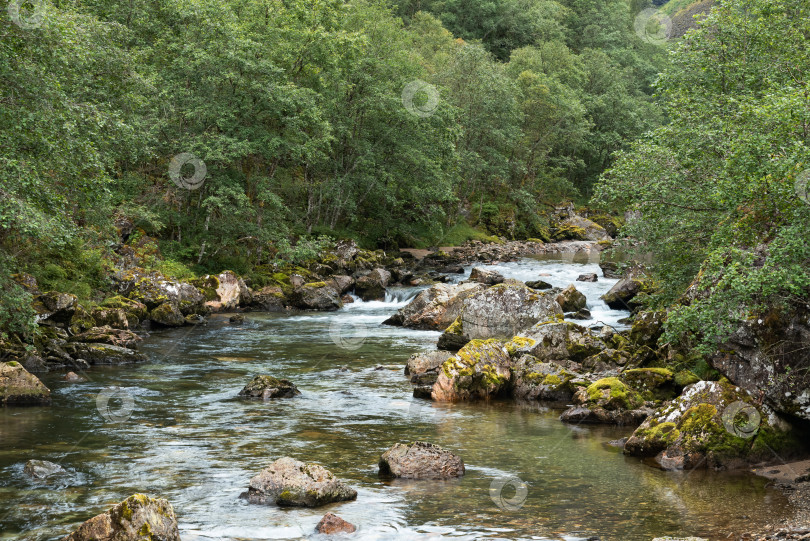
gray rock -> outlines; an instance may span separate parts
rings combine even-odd
[[[108,511],[90,519],[84,523],[75,531],[62,539],[62,541],[145,541],[180,541],[177,519],[170,503],[164,499],[157,499],[141,494],[136,494],[114,506]]]
[[[274,462],[250,480],[248,491],[241,496],[253,503],[286,506],[316,507],[339,501],[355,500],[357,496],[357,492],[340,481],[330,472],[318,464],[307,464],[289,457],[283,457]]]
[[[576,281],[585,282],[598,282],[598,278],[597,274],[593,273],[585,273],[587,274],[582,274],[577,277]]]
[[[386,477],[397,477],[411,479],[441,479],[461,477],[465,472],[463,460],[457,455],[434,444],[418,441],[409,445],[398,443],[381,455],[379,463],[380,475]]]
[[[457,401],[483,399],[492,397],[505,396],[509,391],[512,361],[504,343],[496,340],[473,340],[453,356],[448,359],[439,371],[439,376],[432,389],[431,396],[435,401]]]
[[[532,288],[532,289],[543,290],[551,289],[553,286],[547,282],[540,280],[534,281],[527,281],[525,286]]]
[[[522,284],[498,284],[468,298],[464,301],[461,317],[461,332],[470,339],[510,338],[540,321],[546,321],[564,315],[559,305],[550,294],[535,291]]]

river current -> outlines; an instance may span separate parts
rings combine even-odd
[[[0,539],[57,540],[84,521],[137,491],[169,499],[177,511],[183,541],[319,538],[312,532],[320,517],[328,510],[359,526],[353,539],[495,539],[646,541],[661,535],[695,535],[718,540],[790,514],[783,495],[748,473],[665,472],[626,456],[606,443],[632,432],[626,428],[562,424],[558,411],[537,403],[502,402],[442,404],[413,398],[403,367],[410,353],[433,348],[440,333],[383,326],[382,322],[417,293],[415,288],[393,290],[385,302],[355,302],[334,313],[248,313],[244,324],[230,324],[226,316],[216,315],[204,326],[153,332],[140,347],[150,360],[137,366],[94,367],[80,384],[63,382],[58,371],[41,377],[52,391],[52,407],[0,409]],[[252,476],[281,455],[320,463],[359,491],[357,500],[316,509],[289,509],[252,505],[239,498]],[[568,286],[581,273],[596,272],[599,282],[575,284],[586,296],[594,319],[579,324],[617,326],[628,313],[611,310],[597,298],[616,282],[605,278],[594,261],[548,256],[492,266],[507,277]],[[378,455],[395,443],[426,440],[461,454],[468,470],[462,479],[450,481],[390,481],[377,478]],[[265,373],[292,380],[302,392],[301,396],[262,403],[237,400],[235,396],[253,375]],[[40,482],[22,473],[26,459],[57,461],[67,472]]]

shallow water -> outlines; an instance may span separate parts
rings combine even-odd
[[[0,539],[56,540],[81,522],[137,491],[169,498],[177,512],[183,540],[296,539],[311,537],[316,522],[328,510],[360,526],[356,539],[583,539],[598,535],[602,540],[647,541],[658,535],[699,535],[716,540],[779,518],[790,511],[783,496],[752,475],[663,472],[626,457],[605,443],[631,431],[615,427],[565,426],[557,420],[559,412],[535,403],[436,404],[415,399],[401,369],[410,353],[434,346],[438,334],[379,325],[416,291],[394,291],[388,302],[354,303],[337,313],[247,314],[247,323],[233,326],[222,316],[212,317],[208,326],[155,332],[142,344],[150,362],[138,366],[94,368],[82,384],[63,383],[56,372],[42,378],[54,393],[52,408],[0,409]],[[285,509],[252,505],[238,498],[249,478],[273,460],[286,455],[323,464],[358,490],[358,500],[317,509]],[[410,482],[379,480],[376,465],[380,453],[398,441],[428,440],[461,453],[468,471],[461,480]],[[494,266],[508,277],[545,280],[555,285],[566,286],[581,272],[600,272],[594,262],[554,261],[547,258]],[[267,373],[293,380],[303,392],[298,398],[261,403],[233,399],[252,374]],[[627,314],[608,310],[595,296],[615,282],[602,279],[597,284],[577,284],[588,296],[595,321],[616,322]],[[47,481],[30,481],[21,470],[30,457],[61,463],[68,471]],[[111,397],[110,385],[121,388]]]

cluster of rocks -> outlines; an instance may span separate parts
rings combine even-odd
[[[637,314],[630,329],[619,333],[610,327],[586,328],[565,319],[584,307],[585,299],[575,288],[536,290],[520,282],[495,279],[483,272],[474,274],[478,280],[456,286],[438,285],[424,291],[387,322],[422,329],[443,330],[435,350],[416,354],[408,360],[404,371],[414,385],[414,396],[439,401],[484,400],[498,398],[551,401],[566,405],[560,420],[571,423],[602,423],[637,427],[624,446],[624,452],[631,456],[654,457],[663,468],[678,469],[698,467],[733,468],[769,459],[774,451],[787,458],[803,449],[798,432],[785,418],[786,411],[763,404],[744,389],[727,381],[703,381],[690,371],[668,369],[676,353],[668,346],[658,346],[666,313],[650,312]],[[633,271],[614,289],[629,290],[627,284],[641,276]],[[643,286],[635,290],[634,296],[643,291]]]
[[[303,462],[290,457],[282,457],[273,462],[249,480],[248,489],[239,496],[252,504],[273,505],[281,507],[320,507],[332,503],[357,500],[358,493],[320,464]],[[168,500],[149,497],[143,494],[135,494],[105,512],[86,521],[61,541],[140,541],[145,540],[180,541],[176,514]],[[465,474],[463,460],[457,455],[434,444],[416,441],[410,444],[397,443],[381,455],[378,466],[380,477],[430,480],[457,478]],[[354,533],[356,526],[328,512],[317,524],[316,531],[322,534]]]

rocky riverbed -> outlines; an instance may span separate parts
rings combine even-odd
[[[673,370],[675,353],[656,346],[661,321],[652,313],[624,322],[630,312],[611,308],[602,296],[627,289],[635,276],[622,281],[598,263],[598,242],[543,245],[544,253],[508,263],[538,243],[507,244],[480,257],[493,264],[475,270],[464,250],[347,274],[318,275],[324,283],[291,281],[273,312],[259,311],[232,318],[215,311],[256,310],[256,292],[233,275],[193,285],[201,299],[185,284],[160,281],[150,310],[141,281],[121,295],[122,306],[147,306],[148,327],[80,326],[84,313],[71,299],[58,298],[44,309],[43,325],[54,334],[34,364],[28,355],[19,358],[30,367],[44,366],[41,409],[1,410],[4,437],[0,460],[5,479],[0,489],[23,507],[5,510],[7,530],[34,539],[53,539],[111,504],[141,491],[165,497],[176,507],[182,538],[295,538],[338,521],[316,512],[279,513],[238,500],[251,478],[282,456],[322,464],[356,491],[357,503],[339,503],[339,514],[360,529],[355,535],[424,534],[521,537],[540,532],[546,539],[648,539],[667,534],[722,538],[781,527],[800,533],[804,517],[795,514],[786,497],[766,480],[742,472],[773,454],[786,460],[801,453],[801,436],[768,404],[727,381],[702,382],[687,370]],[[376,465],[387,448],[418,439],[457,452],[464,476],[454,481],[399,481],[377,476]],[[343,307],[333,312],[297,312],[291,306],[311,290],[332,289]],[[137,355],[138,367],[79,364],[74,352],[91,350],[102,346],[119,355]],[[64,471],[34,481],[23,469],[27,459],[53,460]],[[156,324],[151,312],[167,304],[185,316],[180,328]],[[128,326],[137,315],[122,308],[116,319],[91,311],[93,323],[115,321]],[[796,484],[789,497],[801,502],[802,486]],[[68,367],[81,371],[76,379],[62,377]],[[355,296],[339,298],[350,291],[343,275],[352,281]],[[206,326],[190,316],[209,314]],[[48,510],[56,506],[67,510],[55,516]],[[739,473],[714,473],[715,467]]]

